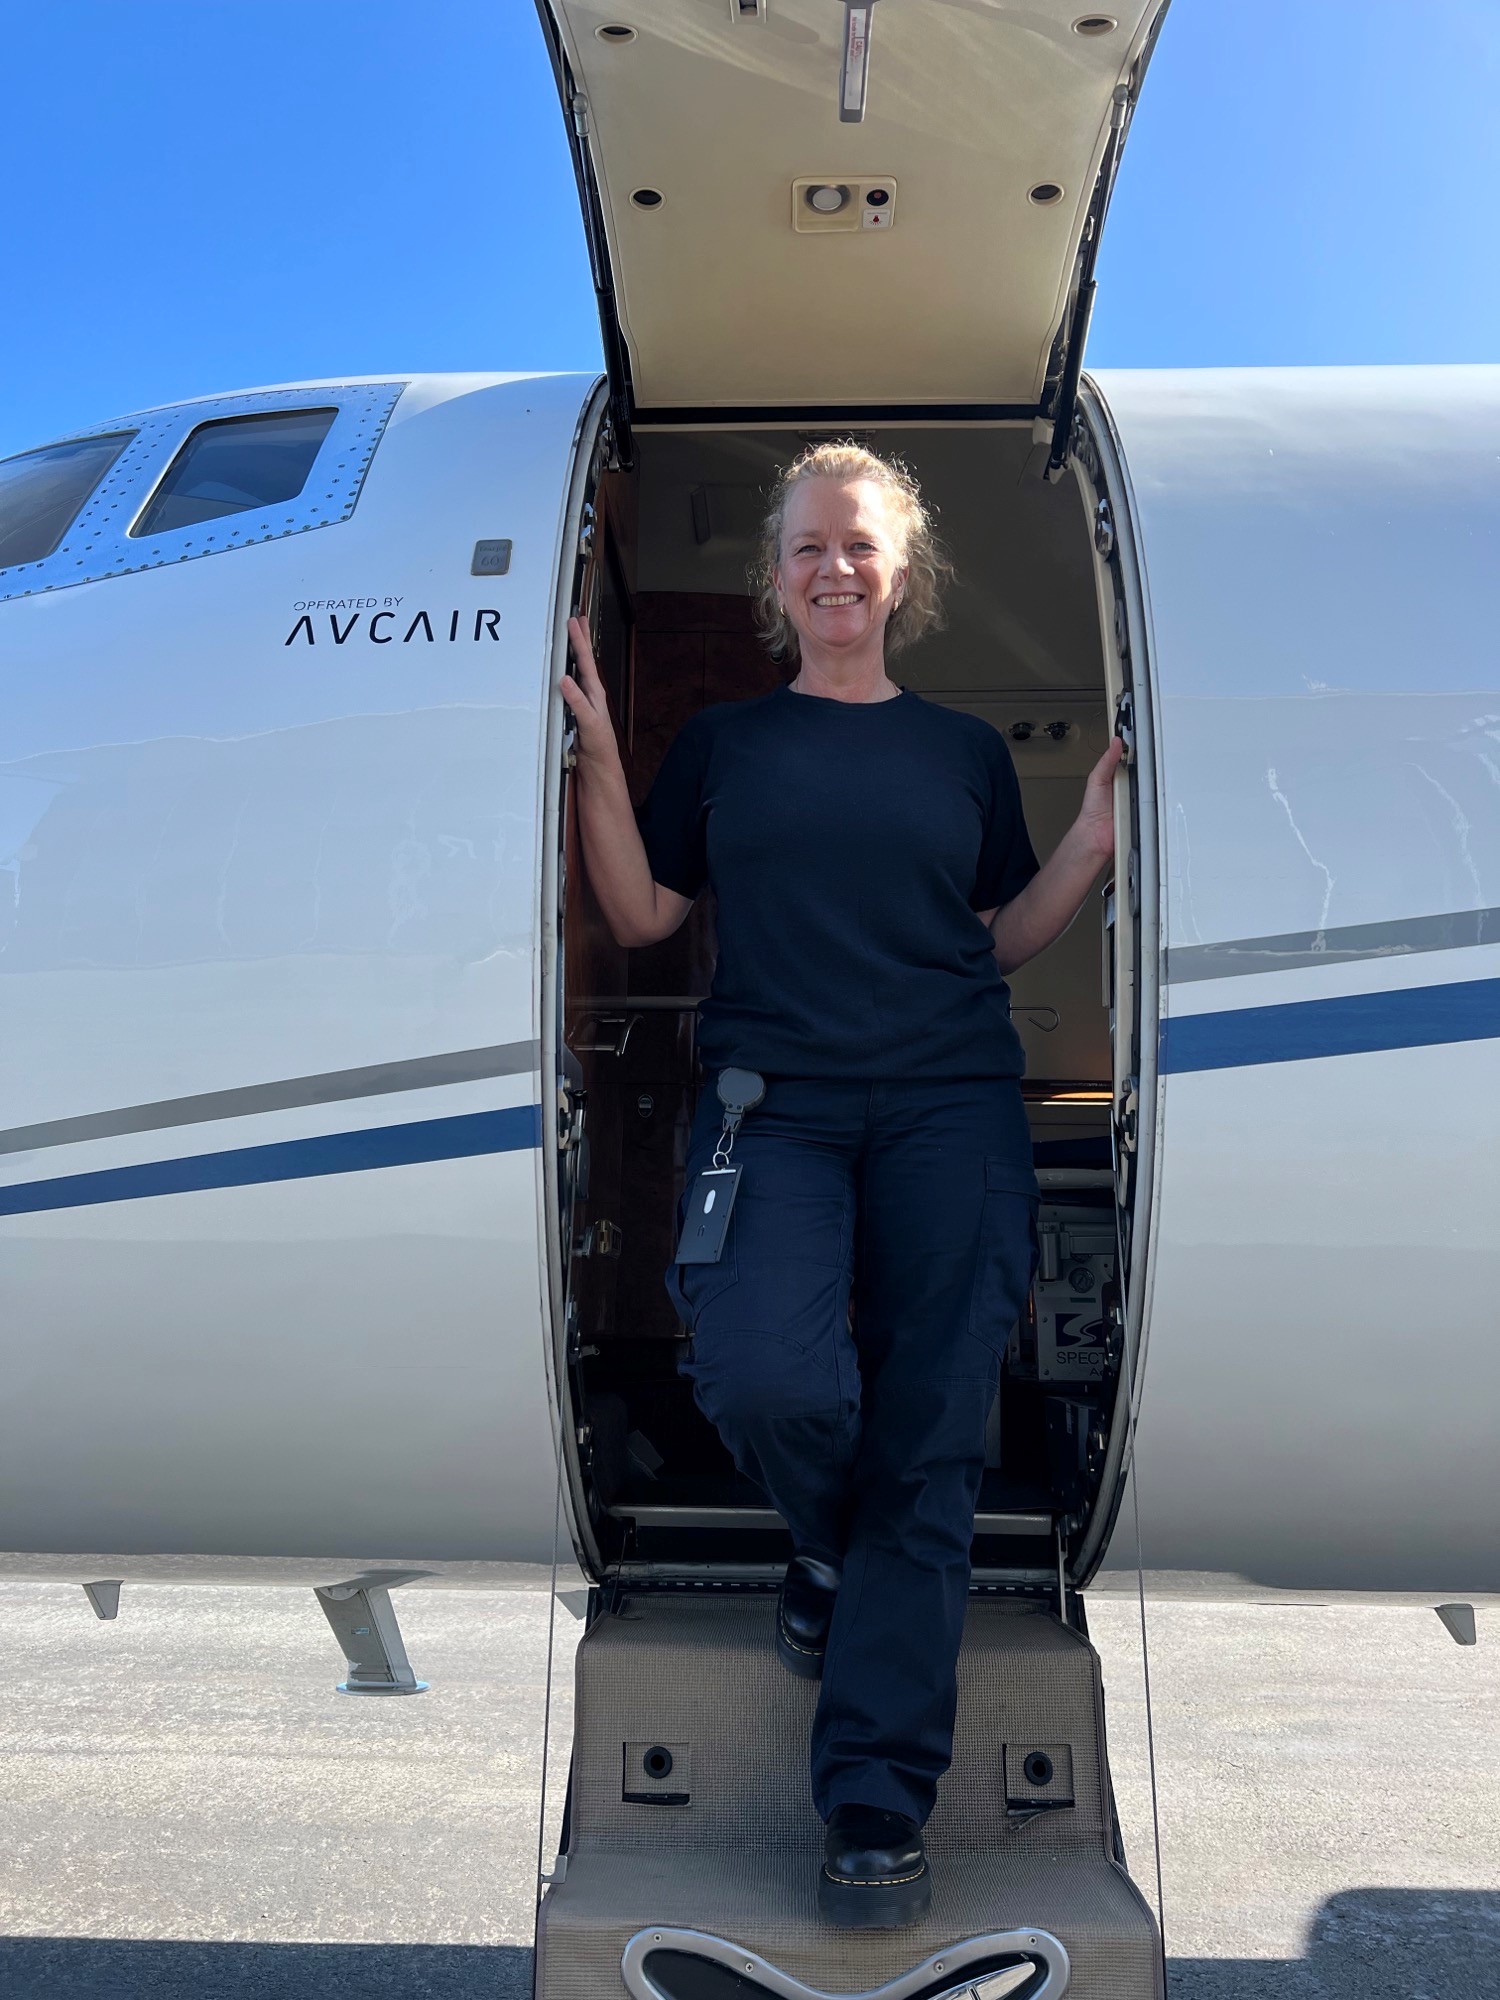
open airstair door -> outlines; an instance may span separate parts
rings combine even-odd
[[[1083,10],[1078,0],[880,0],[855,8],[834,0],[659,0],[617,7],[604,0],[540,0],[573,143],[618,420],[665,424],[908,412],[957,418],[1062,420],[1065,441],[1092,293],[1092,266],[1120,148],[1164,6],[1162,0],[1118,0],[1108,12]]]
[[[1010,741],[1033,834],[1050,847],[1076,811],[1088,769],[1116,726],[1140,738],[1119,798],[1114,892],[1012,994],[1029,1060],[1025,1090],[1043,1202],[1036,1295],[1010,1337],[977,1517],[954,1760],[927,1831],[935,1901],[920,1925],[890,1932],[832,1929],[816,1908],[823,1830],[809,1800],[807,1749],[815,1689],[786,1673],[773,1650],[774,1595],[791,1543],[766,1495],[738,1473],[678,1372],[683,1329],[664,1285],[699,1073],[695,1027],[716,951],[710,897],[660,944],[623,952],[608,932],[583,869],[562,720],[552,750],[546,916],[563,934],[542,988],[559,1070],[554,1356],[569,1525],[592,1592],[577,1661],[571,1780],[558,1860],[539,1911],[536,1992],[546,2000],[820,2000],[857,1994],[868,2000],[1160,2000],[1161,1941],[1123,1862],[1111,1796],[1100,1672],[1079,1596],[1101,1557],[1119,1496],[1144,1292],[1144,1110],[1150,1102],[1153,787],[1144,612],[1126,486],[1099,398],[1077,378],[1103,207],[1161,9],[1140,0],[1107,14],[1041,0],[1025,8],[982,0],[661,0],[617,8],[555,0],[541,7],[574,146],[611,377],[582,424],[556,611],[589,619],[632,799],[639,804],[674,733],[703,705],[764,694],[782,677],[756,636],[746,575],[768,484],[810,434],[850,428],[912,465],[959,565],[946,628],[901,667],[919,693],[985,718]]]

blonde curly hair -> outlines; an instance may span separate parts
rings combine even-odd
[[[936,537],[917,482],[907,466],[898,459],[886,459],[848,438],[811,445],[780,473],[763,526],[759,556],[752,573],[756,621],[773,660],[791,664],[800,657],[796,631],[779,602],[773,573],[779,562],[785,513],[795,486],[811,478],[832,478],[841,482],[870,481],[882,488],[898,525],[908,574],[901,601],[891,612],[886,628],[885,651],[893,657],[927,632],[942,627],[941,589],[953,576],[952,565]]]

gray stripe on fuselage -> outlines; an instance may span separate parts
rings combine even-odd
[[[93,1113],[0,1131],[0,1154],[28,1151],[66,1144],[288,1109],[534,1072],[540,1064],[539,1044],[533,1040],[386,1063]]]
[[[1167,953],[1167,979],[1172,984],[1329,964],[1396,957],[1500,942],[1500,908],[1493,907],[1386,922],[1172,948]]]

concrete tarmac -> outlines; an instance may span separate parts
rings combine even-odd
[[[396,1598],[411,1657],[432,1692],[399,1700],[339,1697],[339,1655],[310,1591],[199,1586],[125,1589],[118,1621],[97,1622],[76,1584],[0,1585],[0,1803],[0,1990],[11,2000],[428,2000],[518,2000],[528,1995],[549,1601],[545,1589],[401,1591]],[[1480,1606],[1478,1646],[1457,1647],[1428,1607],[1284,1600],[1211,1604],[1157,1596],[1147,1604],[1171,2000],[1490,2000],[1500,1990],[1500,1607]],[[1105,1663],[1112,1759],[1131,1869],[1154,1904],[1156,1879],[1136,1603],[1114,1592],[1090,1597],[1090,1627]],[[549,1857],[567,1760],[569,1657],[580,1626],[558,1608]]]

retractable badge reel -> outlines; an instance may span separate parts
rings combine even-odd
[[[727,1068],[719,1074],[715,1090],[724,1109],[724,1122],[710,1165],[697,1175],[690,1196],[674,1261],[681,1263],[716,1263],[721,1259],[742,1167],[730,1160],[734,1141],[745,1112],[761,1102],[765,1093],[764,1079],[751,1069]]]

